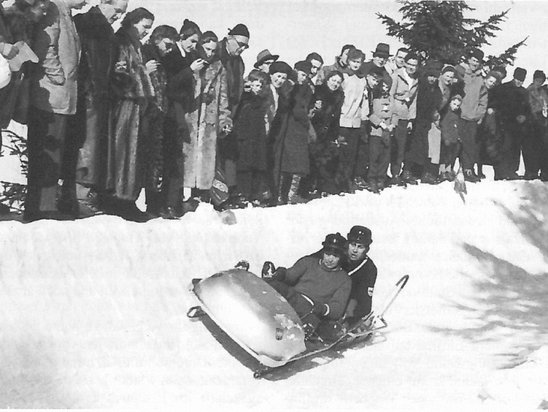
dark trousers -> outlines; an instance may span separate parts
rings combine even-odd
[[[537,176],[542,167],[543,159],[547,157],[546,149],[544,145],[547,133],[547,119],[542,116],[542,113],[535,113],[527,129],[527,135],[522,142],[522,153],[525,167],[525,171],[527,175]]]
[[[477,163],[479,159],[479,146],[477,140],[477,131],[478,125],[477,121],[467,120],[461,118],[459,122],[459,135],[462,141],[462,148],[460,156],[460,162],[464,170],[473,169],[475,163]]]
[[[356,167],[358,156],[358,151],[361,134],[361,129],[357,128],[352,128],[340,127],[340,135],[344,137],[347,142],[339,148],[339,161],[337,174],[340,181],[343,182],[344,187],[343,190],[349,190],[352,182],[356,174]]]
[[[263,200],[264,194],[271,191],[270,190],[267,180],[267,175],[265,171],[255,170],[251,170],[247,171],[237,171],[237,183],[238,191],[244,195],[247,198],[251,200]]]
[[[67,187],[70,182],[75,185],[74,179],[76,166],[77,150],[72,158],[66,156],[73,151],[66,151],[65,143],[67,135],[67,126],[71,115],[56,114],[31,107],[29,111],[28,134],[28,187],[25,208],[27,212],[57,211],[57,191],[58,181],[62,178],[67,180]]]
[[[383,132],[386,136],[370,136],[369,141],[369,161],[370,161],[368,178],[371,180],[377,180],[384,179],[386,175],[389,163],[391,150],[390,139],[389,132]],[[402,154],[402,161],[403,159],[403,152]]]
[[[408,134],[408,125],[409,121],[407,120],[400,119],[397,124],[395,129],[390,150],[390,166],[391,176],[394,177],[399,176],[402,170],[402,165],[404,160],[407,142]]]

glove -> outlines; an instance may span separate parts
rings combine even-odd
[[[312,309],[312,313],[318,316],[324,316],[328,314],[329,310],[329,306],[326,304],[324,304],[314,303],[314,305]]]

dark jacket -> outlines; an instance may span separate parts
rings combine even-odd
[[[242,96],[244,85],[244,80],[243,80],[245,68],[243,60],[240,56],[233,56],[228,53],[227,48],[227,40],[225,37],[219,44],[216,50],[216,55],[223,65],[226,70],[227,76],[229,109],[232,115],[234,115],[240,102]]]
[[[350,294],[352,284],[346,272],[341,268],[331,271],[324,268],[320,263],[320,259],[312,256],[307,256],[298,260],[292,267],[287,269],[285,273],[285,282],[293,286],[295,290],[311,299],[317,304],[325,304],[330,308],[326,318],[335,320],[339,319],[343,316]]]
[[[500,114],[502,122],[507,126],[516,125],[518,124],[516,119],[519,115],[523,115],[527,117],[531,117],[531,112],[528,93],[525,88],[516,86],[513,80],[501,85],[493,90],[489,97],[489,106],[495,109]]]
[[[237,165],[238,171],[248,171],[250,170],[267,171],[267,139],[265,119],[267,111],[267,106],[266,93],[263,95],[255,95],[249,92],[244,92],[234,122],[234,133],[238,141],[239,155]]]
[[[367,256],[363,265],[362,264],[363,261],[358,262],[350,261],[343,262],[343,268],[350,275],[352,286],[350,297],[351,302],[354,301],[356,302],[352,316],[356,318],[360,318],[370,313],[372,308],[372,299],[377,276],[377,268],[373,261]]]
[[[289,103],[285,112],[280,112],[280,106],[278,111],[281,116],[281,122],[279,133],[274,137],[275,153],[275,166],[274,170],[275,176],[282,172],[304,175],[309,174],[309,156],[308,143],[310,122],[308,116],[308,109],[312,96],[312,92],[310,88],[307,84],[300,85],[296,84],[291,92],[289,99]]]
[[[339,120],[341,112],[341,108],[344,101],[344,92],[340,89],[334,92],[330,90],[327,86],[322,84],[322,85],[316,87],[315,92],[310,103],[311,108],[315,105],[316,101],[322,101],[322,108],[314,111],[311,121],[316,133],[318,142],[333,141],[339,136]]]

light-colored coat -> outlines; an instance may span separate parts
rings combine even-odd
[[[186,114],[186,118],[190,135],[190,143],[184,143],[183,148],[184,158],[184,186],[206,190],[210,189],[215,175],[215,169],[217,150],[217,142],[221,129],[226,125],[232,125],[229,108],[228,99],[226,70],[219,60],[208,65],[203,76],[195,73],[195,109]]]
[[[343,104],[341,109],[340,124],[341,127],[352,128],[360,128],[362,120],[368,120],[369,112],[369,101],[367,97],[367,83],[365,77],[360,77],[355,74],[350,75],[344,72],[344,80],[341,87],[345,96]]]
[[[479,121],[486,114],[488,98],[487,88],[485,87],[484,80],[482,76],[481,69],[479,69],[474,72],[470,69],[469,65],[465,63],[461,63],[461,66],[465,69],[464,80],[464,92],[465,94],[461,106],[461,118],[470,121]]]
[[[416,107],[418,84],[418,79],[413,79],[410,83],[403,67],[395,71],[392,76],[392,85],[390,91],[390,97],[392,102],[393,122],[397,122],[397,120],[413,120],[416,116]]]
[[[38,27],[34,44],[34,51],[40,60],[31,79],[31,104],[38,109],[59,114],[71,115],[76,113],[77,83],[77,77],[80,52],[80,44],[78,35],[72,18],[70,9],[64,0],[50,0],[46,15]]]

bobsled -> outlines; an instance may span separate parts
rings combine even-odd
[[[262,279],[249,271],[238,269],[231,269],[214,274],[207,278],[194,280],[190,290],[199,302],[199,306],[192,308],[196,311],[202,310],[234,341],[262,364],[271,367],[277,367],[285,364],[299,354],[306,350],[305,339],[305,334],[302,323],[297,314],[284,297]]]

